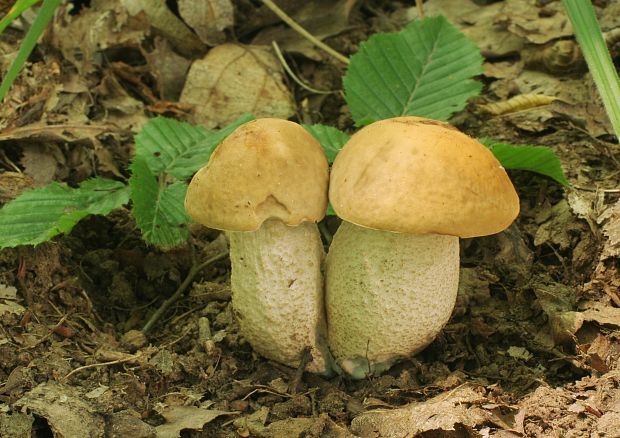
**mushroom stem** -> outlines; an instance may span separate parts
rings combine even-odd
[[[326,261],[326,301],[329,345],[338,365],[348,374],[357,379],[385,371],[396,361],[414,354],[429,344],[436,336],[449,319],[455,304],[458,286],[459,268],[459,250],[458,237],[435,234],[421,235],[372,230],[343,221],[333,238]]]
[[[240,332],[258,353],[270,359],[294,367],[299,365],[305,347],[310,347],[312,358],[306,369],[311,372],[327,374],[331,373],[330,355],[327,349],[325,315],[323,295],[323,279],[321,270],[324,257],[323,247],[316,223],[304,222],[297,226],[288,226],[278,219],[271,219],[264,222],[258,230],[247,232],[228,232],[230,242],[232,305],[240,327]]]

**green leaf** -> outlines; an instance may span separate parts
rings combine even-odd
[[[200,126],[196,126],[163,117],[158,117],[149,121],[135,138],[136,148],[136,155],[144,158],[151,171],[155,174],[164,172],[179,179],[186,179],[195,173],[198,169],[206,164],[212,152],[218,144],[239,126],[253,119],[251,115],[245,114],[224,128],[218,131],[212,131]]]
[[[541,146],[520,145],[516,145],[498,142],[490,139],[481,139],[480,141],[492,151],[495,156],[505,169],[515,169],[526,170],[550,177],[557,182],[565,186],[569,186],[570,184],[563,172],[559,158],[555,155],[554,151],[549,148]]]
[[[321,124],[307,125],[304,124],[303,127],[320,143],[324,150],[330,164],[333,162],[337,155],[344,145],[350,138],[350,135],[341,131],[337,128]]]
[[[184,208],[184,199],[187,186],[184,182],[177,182],[169,185],[164,181],[158,181],[149,167],[147,160],[143,157],[136,155],[131,166],[132,175],[129,181],[133,206],[133,214],[144,238],[147,243],[167,248],[177,246],[185,242],[188,236],[187,223],[189,219]]]
[[[5,205],[0,211],[0,248],[22,245],[35,245],[51,239],[58,234],[67,233],[83,218],[92,214],[104,215],[128,202],[128,187],[121,182],[100,178],[95,178],[82,183],[79,188],[71,188],[63,184],[54,182],[45,187],[35,189],[25,192],[19,197]]]
[[[445,121],[454,113],[463,109],[468,99],[480,93],[482,85],[471,77],[482,73],[482,58],[477,47],[442,16],[412,22],[399,32],[374,35],[361,45],[359,52],[353,56],[343,81],[346,99],[353,118],[358,126],[365,125],[378,120],[405,115],[413,115]]]

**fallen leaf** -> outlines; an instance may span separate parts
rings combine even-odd
[[[238,44],[225,44],[216,47],[209,52],[206,57],[193,63],[188,74],[187,79],[180,101],[195,105],[195,117],[197,122],[211,128],[228,124],[246,112],[258,117],[273,117],[286,119],[293,115],[295,108],[292,95],[283,82],[282,67],[268,48],[256,46],[245,46]]]
[[[424,402],[412,403],[401,408],[390,410],[380,409],[366,412],[354,418],[351,424],[352,433],[362,436],[398,437],[417,436],[426,432],[452,431],[465,428],[470,428],[488,421],[492,414],[476,406],[486,400],[468,385],[463,385],[453,390],[439,395]]]
[[[620,257],[620,199],[612,206],[606,209],[598,218],[597,222],[602,225],[602,231],[606,238],[603,247],[601,255],[601,260],[613,257]]]
[[[525,38],[529,41],[536,44],[543,44],[555,39],[573,35],[572,27],[561,2],[546,2],[542,3],[537,0],[506,0],[502,4],[501,16],[496,17],[496,19],[506,21],[508,30],[517,35]]]
[[[357,1],[345,0],[316,0],[309,2],[298,2],[295,7],[285,8],[288,15],[316,38],[320,40],[340,34],[348,28],[349,14]],[[272,41],[276,41],[283,51],[301,54],[310,59],[319,61],[326,57],[324,52],[287,25],[282,24],[279,18],[276,26],[268,27],[263,27],[253,39],[251,44],[260,45],[271,45]]]
[[[221,44],[225,41],[226,37],[224,30],[233,26],[234,22],[234,8],[230,0],[178,0],[179,13],[183,19],[196,33],[204,43],[210,46]]]
[[[172,48],[168,41],[163,38],[156,37],[154,41],[154,46],[151,52],[146,52],[145,56],[150,66],[151,73],[155,76],[157,83],[157,88],[160,98],[173,101],[177,101],[181,94],[188,70],[190,66],[190,61],[176,53]]]
[[[52,382],[40,384],[14,403],[17,408],[30,411],[46,420],[55,437],[90,437],[94,438],[103,437],[105,432],[105,422],[103,413],[98,413],[94,406],[84,400],[79,391],[72,387]]]
[[[168,8],[168,3],[164,0],[121,0],[122,4],[130,15],[136,17],[142,14],[146,15],[150,24],[158,33],[162,35],[182,54],[189,57],[204,53],[204,46],[196,34],[190,30],[184,22]]]
[[[29,142],[22,146],[22,155],[21,163],[24,167],[24,173],[34,180],[35,187],[41,187],[53,181],[59,164],[64,164],[64,157],[58,146],[52,143],[39,143]]]
[[[156,434],[157,438],[180,438],[182,430],[201,431],[204,425],[223,415],[231,415],[236,413],[234,412],[223,411],[219,410],[205,409],[193,406],[174,406],[176,407],[166,408],[159,412],[166,420],[165,424],[156,427]]]

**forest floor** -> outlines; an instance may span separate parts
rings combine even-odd
[[[571,185],[568,189],[527,171],[510,173],[521,199],[521,213],[511,228],[496,236],[461,240],[461,280],[456,309],[442,333],[428,348],[381,376],[354,381],[341,377],[324,379],[258,357],[240,335],[230,307],[230,266],[227,258],[207,267],[195,279],[191,287],[146,336],[140,329],[162,302],[173,293],[190,269],[193,252],[206,259],[227,246],[221,233],[194,226],[187,246],[166,252],[145,245],[127,208],[82,220],[71,233],[37,246],[0,250],[0,437],[333,437],[620,437],[620,152],[559,1],[517,0],[498,1],[430,0],[425,3],[426,14],[441,13],[478,44],[485,59],[484,92],[450,122],[469,134],[513,143],[550,146],[559,157]],[[317,94],[301,87],[283,72],[277,72],[288,93],[258,102],[247,89],[229,90],[233,104],[217,101],[200,106],[194,90],[184,90],[191,63],[226,41],[260,45],[278,41],[292,70],[316,90],[340,90],[345,66],[289,29],[258,1],[205,0],[217,19],[186,10],[191,2],[167,1],[168,14],[147,11],[131,0],[88,0],[63,3],[0,110],[0,204],[9,201],[27,189],[58,180],[73,185],[95,175],[126,181],[135,135],[149,118],[162,115],[214,127],[223,126],[243,112],[333,125],[348,132],[355,131],[341,93]],[[283,1],[280,2],[289,15],[342,54],[351,55],[371,34],[398,30],[418,14],[412,2],[383,0]],[[7,69],[33,16],[28,15],[0,37],[1,70]],[[553,96],[560,100],[540,106],[535,102],[489,114],[482,105],[526,94]],[[617,35],[620,27],[620,1],[594,1],[605,35]],[[609,41],[611,54],[620,60],[620,38]],[[216,83],[209,95],[219,95]]]

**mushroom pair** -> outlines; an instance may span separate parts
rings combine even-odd
[[[355,134],[334,160],[328,195],[336,212],[344,221],[335,235],[327,257],[324,289],[321,271],[324,256],[316,222],[323,217],[327,201],[328,166],[320,145],[297,124],[277,119],[259,119],[244,125],[218,146],[207,165],[197,173],[189,187],[185,205],[191,217],[208,226],[229,231],[232,272],[232,301],[242,334],[259,354],[290,366],[298,366],[304,349],[309,346],[312,357],[307,370],[328,375],[333,367],[357,378],[382,372],[398,360],[411,355],[428,345],[449,319],[455,303],[459,272],[459,238],[495,234],[508,226],[519,212],[518,197],[506,173],[488,149],[448,124],[414,117],[402,117],[373,123]],[[337,361],[333,366],[330,351]]]

